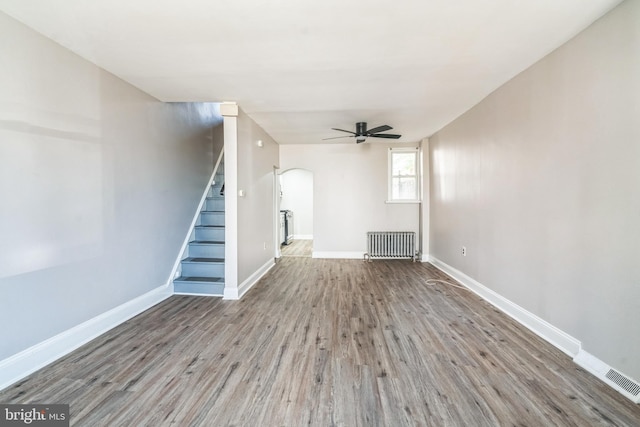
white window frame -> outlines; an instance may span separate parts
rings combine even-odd
[[[389,148],[388,155],[388,186],[387,203],[420,203],[421,186],[420,184],[421,178],[419,157],[420,159],[419,148],[415,147],[410,147],[408,148]],[[404,177],[414,177],[415,181],[415,197],[411,199],[394,199],[392,194],[393,178],[393,153],[414,153],[415,169],[415,175],[403,176]]]

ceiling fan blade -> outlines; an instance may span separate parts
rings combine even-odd
[[[371,137],[381,138],[394,139],[398,139],[402,136],[401,135],[393,134],[374,134],[372,135],[368,135]]]
[[[367,134],[372,134],[382,132],[393,129],[391,126],[385,125],[383,125],[369,130],[368,129]]]
[[[332,128],[333,130],[345,132],[350,133],[354,135],[356,135],[356,133],[351,131],[350,131],[336,128]]]
[[[333,139],[348,138],[356,136],[354,135],[350,136],[340,136],[336,137],[324,138],[321,140],[331,140]]]

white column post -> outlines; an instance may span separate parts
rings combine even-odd
[[[225,276],[224,299],[239,299],[238,284],[238,163],[238,136],[237,125],[238,107],[236,103],[225,103],[221,103],[220,110],[224,119],[223,123],[224,129],[224,169],[225,189],[224,193],[225,199]]]

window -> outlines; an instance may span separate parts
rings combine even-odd
[[[419,201],[419,184],[418,161],[418,148],[398,148],[389,150],[389,179],[388,202],[415,202]]]

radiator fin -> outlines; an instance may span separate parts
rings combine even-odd
[[[408,258],[415,261],[416,256],[415,243],[415,232],[367,232],[367,253],[365,257],[383,259]]]

